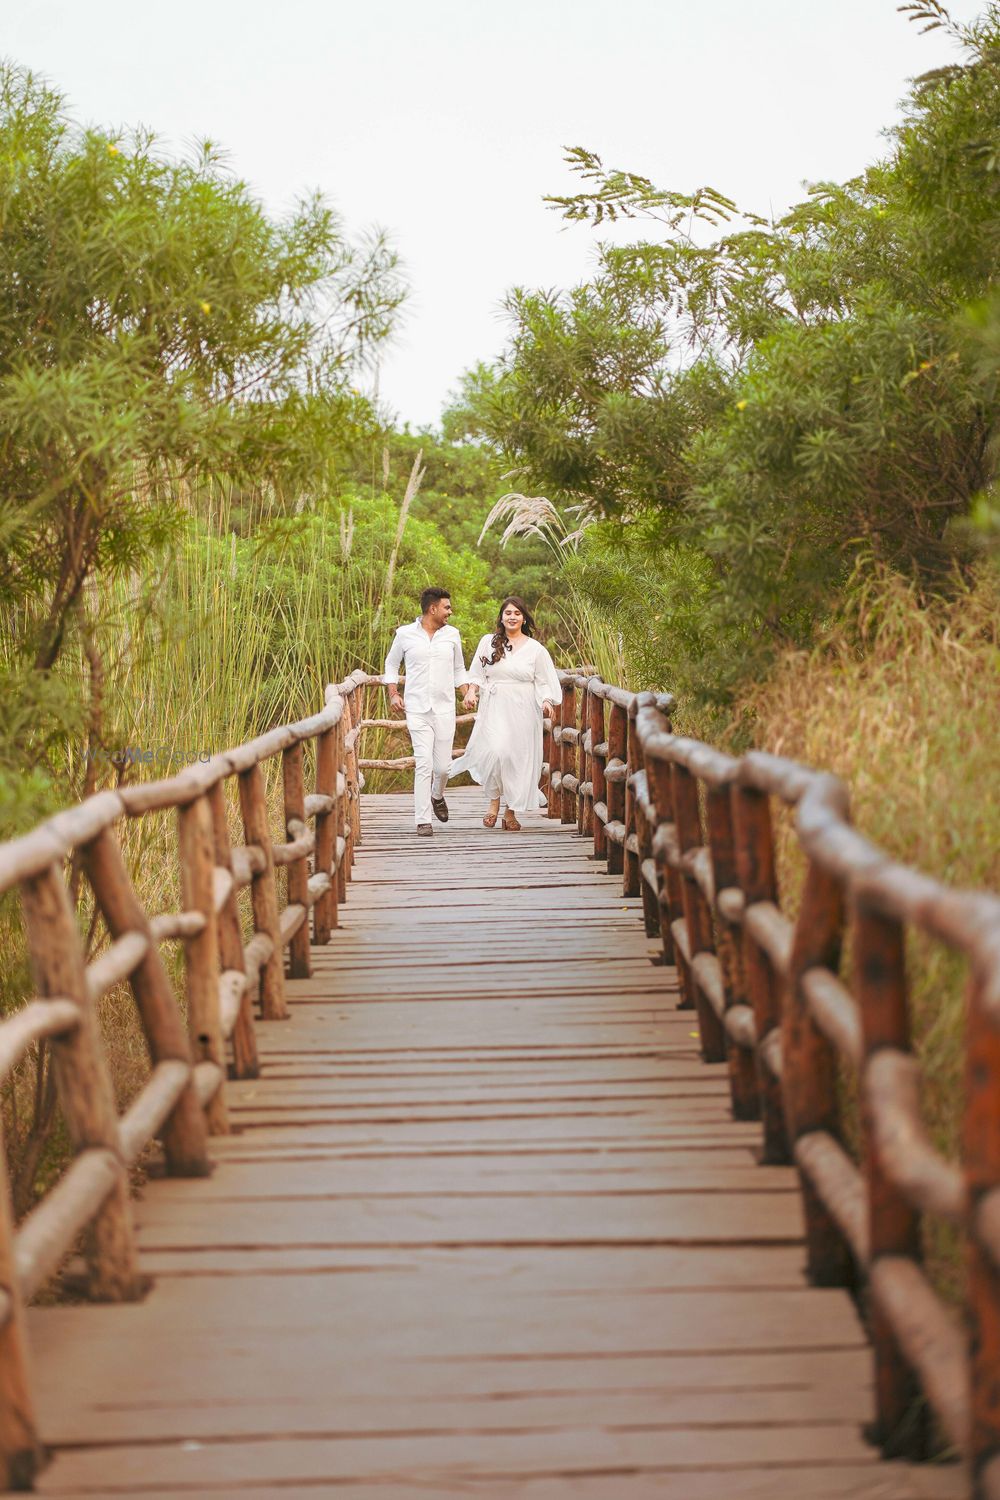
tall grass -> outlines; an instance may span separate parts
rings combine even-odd
[[[703,611],[708,575],[704,559],[682,547],[656,548],[640,535],[595,524],[584,533],[578,551],[567,555],[555,603],[567,635],[604,680],[633,689],[673,690],[679,700],[675,722],[682,732],[709,737],[720,730],[725,721],[693,693],[688,663],[704,657],[707,626]]]
[[[850,618],[813,653],[787,655],[765,683],[748,690],[737,705],[737,716],[750,723],[757,744],[834,771],[850,782],[856,821],[895,855],[957,885],[987,885],[1000,883],[1000,801],[997,797],[997,727],[1000,722],[1000,574],[990,566],[950,598],[922,604],[913,585],[890,573],[869,581],[855,596]]]
[[[975,581],[947,599],[922,604],[913,587],[895,575],[877,575],[855,594],[850,618],[812,653],[786,655],[765,683],[747,690],[737,707],[735,732],[742,741],[749,730],[756,745],[840,775],[850,787],[853,819],[859,829],[892,856],[955,887],[1000,889],[1000,806],[997,741],[1000,718],[1000,575],[987,566]],[[965,964],[942,946],[913,935],[907,953],[914,1041],[921,1061],[923,1113],[938,1147],[951,1157],[958,1151],[962,1106]],[[944,1226],[928,1225],[928,1248],[934,1274],[944,1287],[956,1292],[961,1271],[955,1238]],[[783,819],[779,831],[780,877],[793,897],[801,872],[801,862],[791,825]],[[845,1080],[849,1132],[856,1136],[856,1096]]]
[[[373,594],[380,584],[378,556],[365,558],[365,568],[352,566],[337,513],[320,508],[304,522],[279,522],[248,538],[237,534],[226,495],[214,496],[203,519],[193,519],[179,546],[163,559],[159,572],[137,588],[120,579],[108,593],[102,630],[108,646],[107,707],[112,729],[131,743],[216,751],[319,707],[324,684],[356,665],[370,665],[377,649],[372,632]]]

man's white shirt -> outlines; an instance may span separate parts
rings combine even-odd
[[[398,684],[401,665],[405,662],[404,704],[407,713],[455,712],[455,688],[468,682],[462,651],[460,632],[453,626],[445,624],[429,636],[418,617],[413,623],[401,626],[397,629],[385,662],[382,681],[386,684]]]

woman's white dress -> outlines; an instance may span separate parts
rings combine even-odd
[[[466,771],[481,785],[489,799],[499,798],[514,812],[538,809],[542,756],[542,704],[547,701],[557,705],[563,692],[548,650],[535,640],[525,636],[520,646],[508,652],[496,664],[484,665],[493,655],[491,634],[482,637],[475,651],[467,680],[480,688],[480,704],[471,737],[463,755],[451,764],[451,777]]]

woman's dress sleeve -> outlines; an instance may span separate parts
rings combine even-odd
[[[550,655],[545,647],[539,645],[535,654],[534,667],[534,677],[536,702],[539,709],[547,700],[555,705],[562,702],[562,688]]]
[[[479,642],[473,653],[468,673],[466,679],[468,683],[482,687],[487,683],[481,658],[484,654],[487,658],[492,654],[490,645],[491,637],[485,635]]]

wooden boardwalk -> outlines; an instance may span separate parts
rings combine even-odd
[[[34,1308],[29,1318],[43,1437],[55,1452],[37,1487],[47,1495],[278,1496],[330,1494],[345,1500],[467,1496],[536,1500],[738,1500],[745,1495],[947,1500],[964,1492],[958,1470],[882,1463],[860,1436],[870,1410],[871,1353],[847,1294],[807,1287],[802,1272],[800,1199],[792,1170],[756,1165],[760,1128],[731,1121],[724,1069],[700,1062],[692,1012],[678,1012],[671,973],[651,962],[656,946],[573,831],[538,817],[519,836],[480,828],[477,791],[455,792],[452,822],[429,842],[413,838],[407,797],[367,797],[354,885],[333,943],[314,952],[314,977],[289,984],[293,1019],[260,1025],[263,1077],[229,1086],[233,1135],[215,1140],[212,1179],[151,1181],[137,1207],[143,1263],[157,1281],[139,1305]]]

